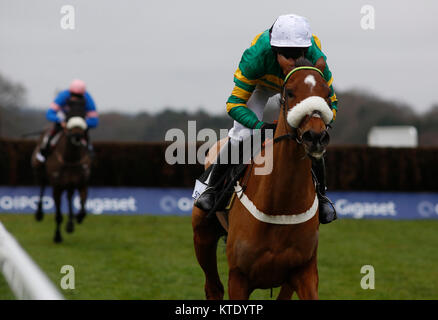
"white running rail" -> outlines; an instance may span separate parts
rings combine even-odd
[[[21,247],[12,235],[6,229],[0,221],[0,270],[3,274],[11,289],[17,299],[36,300],[62,300],[63,296],[58,291],[46,276],[29,256]]]

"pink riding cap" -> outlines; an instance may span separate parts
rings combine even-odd
[[[86,87],[85,82],[81,81],[83,80],[76,79],[71,82],[69,90],[71,93],[80,94],[84,95],[86,91]]]

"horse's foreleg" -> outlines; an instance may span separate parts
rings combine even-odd
[[[228,285],[229,298],[232,300],[248,300],[252,290],[250,290],[248,280],[244,274],[240,270],[236,268],[230,268],[229,274]]]
[[[77,215],[76,217],[77,221],[80,224],[82,222],[86,215],[86,208],[85,208],[87,197],[88,191],[87,193],[87,188],[88,187],[84,186],[79,189],[80,197],[80,203],[81,207],[80,211]]]
[[[294,290],[289,284],[282,284],[280,292],[277,298],[277,300],[290,300],[292,297]]]
[[[53,195],[55,203],[56,210],[55,215],[56,228],[54,240],[55,243],[59,243],[62,242],[62,238],[61,234],[60,227],[61,224],[63,219],[61,209],[61,201],[62,189],[58,188],[59,187],[54,187],[53,191]]]
[[[300,269],[298,273],[293,276],[292,280],[292,284],[296,291],[299,299],[311,300],[315,300],[319,299],[318,294],[318,276],[317,263],[316,252],[313,257],[309,263],[305,266]]]
[[[74,230],[73,211],[73,198],[74,190],[72,189],[68,189],[67,194],[68,201],[69,213],[68,221],[66,226],[66,230],[68,233],[72,233]]]
[[[39,199],[37,207],[37,211],[35,213],[35,217],[37,221],[41,221],[43,219],[44,215],[42,203],[43,199],[44,192],[46,187],[44,183],[43,182],[40,186],[40,190]]]
[[[213,219],[209,220],[206,218],[206,214],[195,206],[192,213],[192,224],[194,235],[194,245],[197,259],[205,275],[205,294],[207,299],[218,300],[223,300],[224,288],[220,280],[217,267],[217,257],[216,253],[218,240],[222,234],[218,221]]]

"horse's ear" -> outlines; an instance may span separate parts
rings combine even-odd
[[[287,58],[280,54],[277,54],[277,60],[285,76],[291,71],[295,68],[295,60],[292,58],[287,59]]]
[[[326,62],[323,57],[322,57],[318,59],[315,64],[315,67],[321,71],[322,72],[324,72],[326,66]]]

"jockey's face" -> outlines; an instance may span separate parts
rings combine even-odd
[[[70,92],[71,96],[74,97],[80,98],[85,97],[83,96],[85,95],[81,94]]]
[[[300,57],[304,57],[307,52],[308,48],[296,47],[272,47],[272,50],[276,53],[283,56],[287,59],[291,59],[295,60],[299,58]]]

